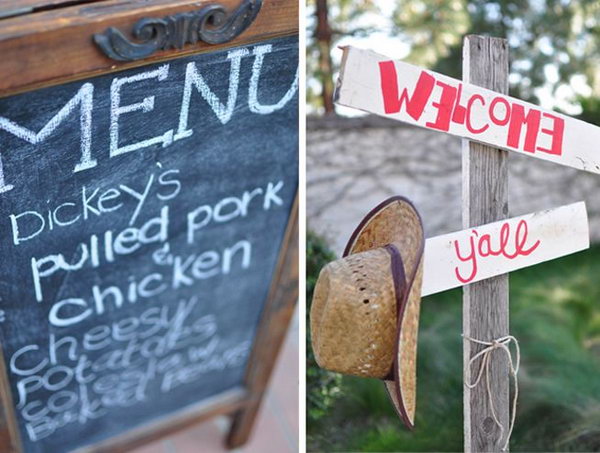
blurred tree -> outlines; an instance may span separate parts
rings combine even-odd
[[[307,234],[306,245],[306,327],[306,378],[307,420],[309,428],[314,428],[319,419],[326,415],[335,401],[341,395],[341,375],[320,368],[317,363],[312,349],[310,333],[310,310],[312,303],[312,297],[320,271],[328,263],[336,259],[335,255],[329,248],[324,239],[309,230]]]
[[[600,97],[587,97],[579,96],[578,101],[582,109],[582,111],[578,118],[584,121],[595,124],[600,125]]]
[[[317,24],[316,26],[315,37],[318,48],[319,60],[319,72],[322,76],[321,81],[322,88],[321,93],[322,104],[324,109],[324,114],[329,114],[334,113],[333,94],[334,87],[333,84],[333,71],[331,55],[332,32],[328,18],[328,4],[327,0],[316,0],[316,18]]]
[[[366,36],[376,28],[365,21],[367,13],[379,13],[375,0],[307,0],[307,72],[308,76],[307,91],[307,102],[320,113],[329,114],[334,113],[333,95],[334,87],[333,76],[336,70],[331,58],[331,53],[340,38],[350,36]]]
[[[502,37],[508,39],[511,55],[511,95],[537,103],[536,90],[545,85],[554,95],[560,86],[586,83],[591,87],[593,96],[600,96],[600,5],[597,0],[541,0],[533,2],[525,0],[399,0],[392,18],[396,33],[406,35],[411,45],[409,59],[415,63],[458,78],[461,73],[461,48],[463,35],[469,33]]]
[[[508,40],[511,53],[511,94],[520,98],[538,103],[539,88],[544,87],[552,95],[564,98],[569,104],[581,106],[581,93],[586,98],[600,98],[600,1],[590,0],[397,0],[390,16],[382,15],[379,6],[384,0],[318,0],[328,3],[330,39],[328,46],[317,47],[316,18],[307,22],[311,39],[308,44],[308,102],[319,111],[323,111],[324,101],[315,97],[327,94],[323,80],[331,81],[335,68],[325,64],[318,68],[319,53],[331,49],[342,36],[368,36],[370,32],[391,29],[391,34],[406,42],[411,50],[407,60],[457,78],[461,76],[461,49],[463,36],[469,33],[502,37]],[[316,0],[309,0],[309,13],[316,17]],[[370,26],[365,26],[369,15],[372,19]],[[376,22],[370,13],[378,14]]]
[[[432,68],[439,62],[448,62],[447,75],[457,76],[456,66],[460,75],[460,53],[455,55],[456,48],[460,50],[463,35],[469,30],[470,20],[466,0],[399,0],[393,14],[394,32],[405,39],[412,49],[407,59],[417,65]]]

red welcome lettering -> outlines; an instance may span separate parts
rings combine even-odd
[[[483,97],[478,94],[474,94],[468,101],[466,111],[466,127],[469,132],[476,134],[482,133],[489,128],[489,124],[485,124],[477,129],[474,128],[471,121],[471,114],[474,102],[477,100],[481,103],[482,107],[485,106],[485,101]]]
[[[526,124],[526,131],[525,142],[523,146],[524,151],[534,153],[541,117],[541,113],[538,109],[531,108],[525,116],[525,108],[519,104],[513,104],[510,114],[510,121],[507,142],[507,146],[515,148],[519,148],[522,126]]]
[[[462,83],[458,83],[458,92],[456,96],[456,103],[454,107],[454,111],[452,115],[452,122],[459,124],[463,124],[465,121],[467,112],[467,108],[461,105],[460,102],[462,95]]]
[[[485,234],[480,237],[477,231],[473,229],[469,241],[469,252],[466,256],[462,256],[459,247],[458,240],[453,241],[456,255],[461,262],[470,263],[470,272],[465,276],[462,275],[457,265],[455,268],[455,274],[457,278],[461,283],[466,284],[474,280],[478,271],[478,258],[485,258],[491,256],[503,256],[507,259],[512,260],[520,256],[527,256],[537,249],[540,244],[539,240],[529,247],[526,244],[528,237],[528,223],[524,220],[520,220],[517,226],[514,237],[514,253],[509,253],[508,248],[511,230],[510,222],[504,223],[501,228],[498,239],[498,248],[494,249],[492,243],[492,238],[489,234]],[[479,237],[476,244],[476,237]]]
[[[469,133],[477,135],[482,134],[495,126],[502,127],[506,136],[506,147],[530,153],[541,152],[561,156],[562,151],[565,122],[563,118],[549,113],[544,113],[538,108],[526,106],[497,94],[488,103],[483,95],[476,93],[468,95],[462,100],[463,84],[436,80],[435,76],[423,70],[419,74],[417,81],[411,93],[407,87],[399,87],[398,73],[394,62],[391,60],[378,62],[384,110],[385,114],[395,114],[403,110],[416,121],[420,120],[427,106],[427,119],[434,116],[433,120],[420,123],[423,127],[448,132],[452,123],[464,126]],[[540,134],[548,135],[548,147],[538,146],[538,138]],[[552,126],[542,127],[542,118]],[[436,87],[440,87],[439,93],[432,94]],[[477,113],[472,114],[475,106]],[[456,132],[460,136],[460,130]]]
[[[562,154],[562,145],[564,129],[564,119],[548,113],[544,113],[543,116],[549,118],[553,120],[553,129],[542,128],[540,132],[550,135],[552,138],[552,144],[550,149],[539,147],[536,149],[549,154],[560,155]]]
[[[412,95],[409,97],[408,91],[405,87],[401,95],[399,95],[398,80],[395,65],[393,61],[384,61],[379,63],[381,87],[384,104],[384,110],[386,114],[399,113],[403,105],[406,104],[406,112],[415,120],[419,119],[428,101],[435,84],[435,80],[433,76],[422,70]]]
[[[439,102],[433,102],[432,105],[438,109],[438,113],[435,122],[427,122],[425,126],[446,132],[448,131],[452,114],[454,107],[454,103],[457,96],[457,88],[442,82],[438,81],[437,85],[441,87],[442,91]]]
[[[490,105],[489,112],[490,117],[493,123],[500,126],[504,126],[509,122],[510,118],[510,103],[503,98],[499,97],[495,97],[492,101]],[[505,106],[505,116],[502,120],[496,116],[496,106],[501,103]]]

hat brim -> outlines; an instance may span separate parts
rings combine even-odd
[[[396,337],[396,348],[392,371],[389,377],[383,380],[391,400],[400,418],[409,428],[413,430],[416,401],[416,359],[423,265],[424,237],[422,221],[420,216],[412,203],[404,197],[396,196],[384,201],[367,214],[353,233],[344,251],[344,256],[382,247],[392,244],[399,250],[399,256],[392,256],[391,263],[398,309]]]

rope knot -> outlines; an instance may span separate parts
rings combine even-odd
[[[512,403],[512,414],[509,429],[505,443],[502,449],[504,452],[508,448],[509,442],[514,426],[518,393],[518,382],[517,375],[520,363],[520,351],[518,342],[515,337],[510,335],[494,339],[490,342],[472,338],[466,335],[462,335],[464,339],[477,344],[486,346],[470,358],[468,365],[470,369],[477,359],[481,358],[481,363],[475,381],[465,382],[466,387],[473,389],[479,384],[484,373],[486,377],[486,384],[488,399],[492,416],[495,423],[500,429],[500,439],[502,439],[504,432],[504,427],[498,419],[493,402],[493,398],[490,381],[490,369],[491,356],[494,351],[499,349],[505,352],[509,363],[510,372],[514,380],[514,395]],[[513,362],[513,358],[509,346],[511,342],[514,343],[516,352],[516,367]]]

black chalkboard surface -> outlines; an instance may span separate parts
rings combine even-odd
[[[298,40],[291,37],[163,63],[0,99],[0,323],[3,354],[24,450],[33,453],[60,453],[106,439],[242,385],[244,372],[298,185]]]

